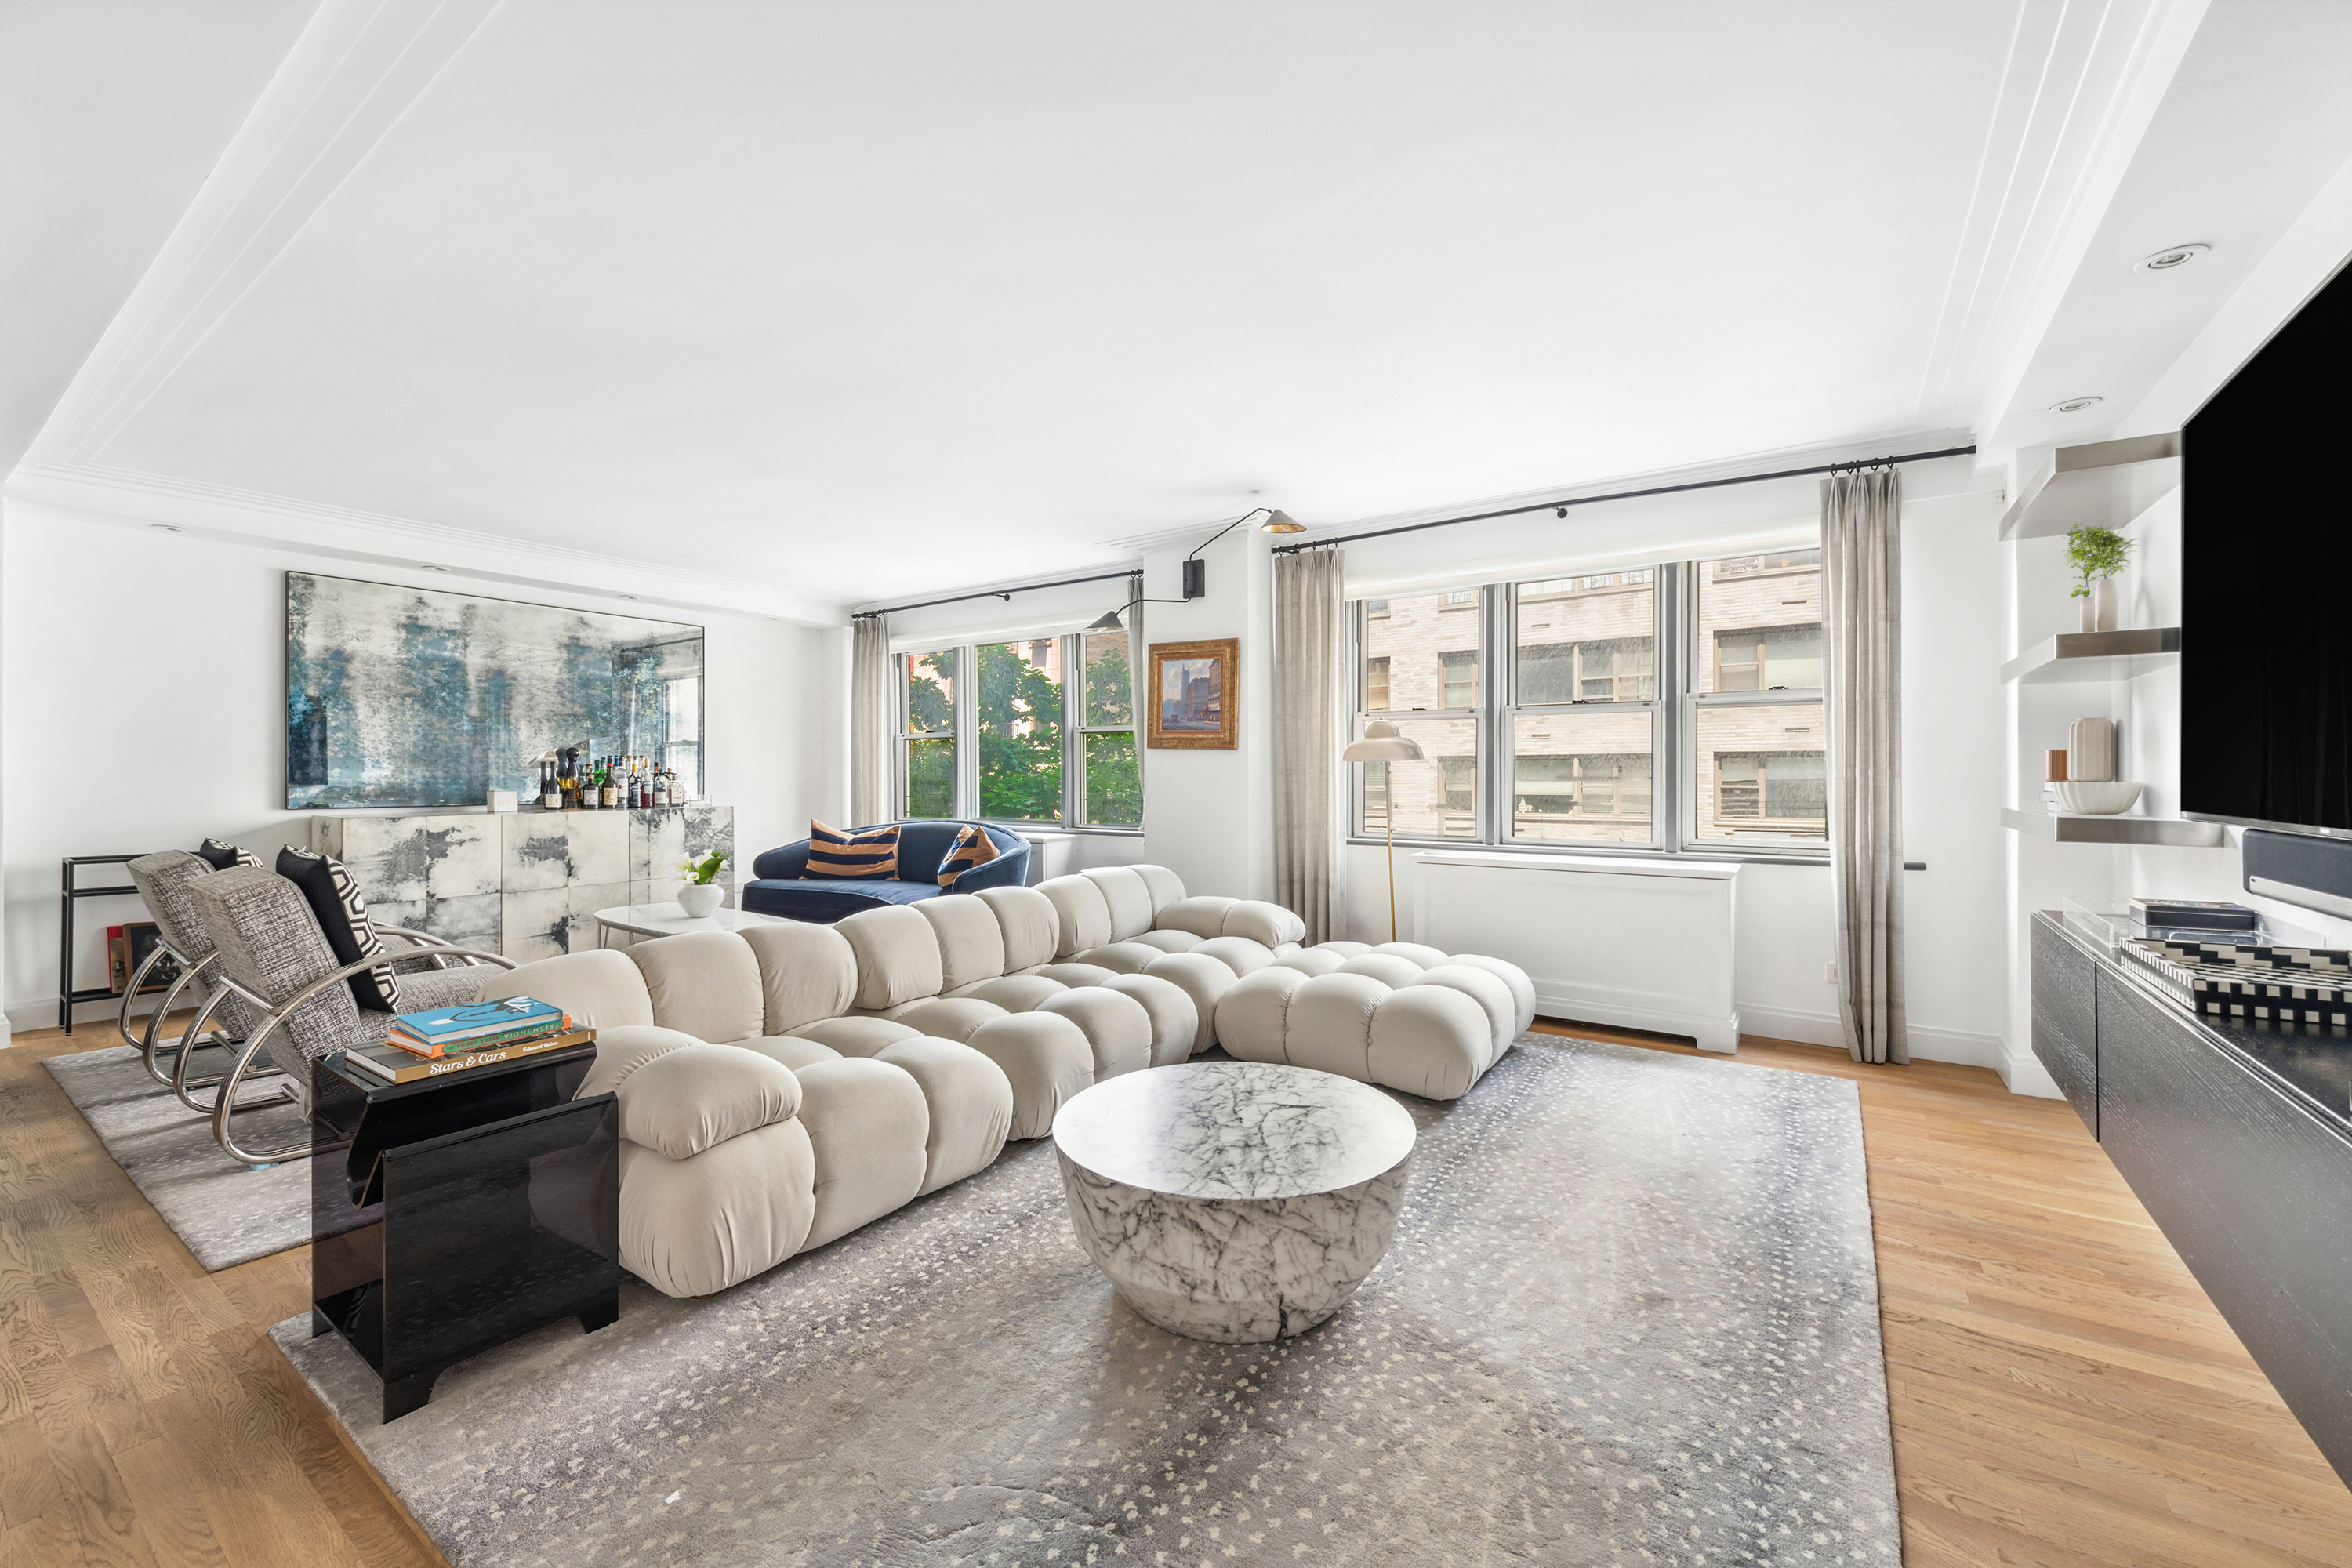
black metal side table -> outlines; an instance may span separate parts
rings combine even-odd
[[[345,1159],[328,1153],[313,1161],[313,1335],[337,1331],[383,1378],[384,1422],[424,1406],[442,1369],[551,1321],[576,1316],[590,1333],[618,1318],[618,1144],[614,1095],[571,1099],[595,1058],[593,1042],[438,1079],[392,1085],[336,1056],[313,1064],[314,1118],[352,1139]]]

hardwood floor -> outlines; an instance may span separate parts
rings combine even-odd
[[[2011,1097],[1990,1071],[1937,1064],[1864,1069],[1818,1047],[1748,1039],[1741,1062],[1853,1079],[1861,1083],[1906,1563],[2182,1568],[2245,1564],[2352,1564],[2352,1500],[2096,1146],[2063,1103]],[[443,1561],[266,1340],[266,1328],[308,1304],[307,1253],[299,1250],[207,1276],[145,1204],[38,1064],[43,1056],[105,1043],[93,1027],[69,1039],[54,1031],[24,1032],[0,1057],[0,1564],[437,1564]],[[1689,1053],[1688,1047],[1613,1031],[1538,1025],[1539,1029]]]

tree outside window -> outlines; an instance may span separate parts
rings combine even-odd
[[[902,815],[908,817],[950,817],[955,815],[956,690],[959,651],[953,648],[904,656],[901,661],[906,679],[906,734],[902,743],[901,774],[906,792]]]
[[[971,816],[1028,824],[1071,822],[1088,826],[1139,827],[1142,821],[1141,768],[1136,733],[1132,644],[1128,632],[1038,637],[902,655],[901,816],[911,818]],[[959,680],[969,670],[969,701]]]
[[[976,650],[979,697],[980,816],[1015,821],[1059,821],[1063,806],[1063,697],[1061,646],[1058,638],[1037,638],[1027,642],[982,645]]]
[[[1089,826],[1139,826],[1142,820],[1142,790],[1134,718],[1134,678],[1129,634],[1103,632],[1083,635],[1082,750],[1084,820]]]

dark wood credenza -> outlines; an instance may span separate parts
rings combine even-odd
[[[2191,1015],[2049,911],[2032,917],[2032,1044],[2037,1056],[2329,1462],[2352,1485],[2352,1032],[2316,1026],[2251,1026]]]

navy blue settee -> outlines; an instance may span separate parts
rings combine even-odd
[[[980,824],[1000,853],[993,860],[963,874],[950,890],[937,885],[937,870],[961,828],[971,824],[945,820],[911,820],[899,823],[898,878],[894,879],[807,878],[808,840],[763,851],[753,862],[754,879],[742,885],[739,896],[740,907],[750,911],[814,923],[832,923],[864,910],[918,902],[949,892],[961,893],[1025,884],[1030,847],[1026,840],[1010,829]]]

